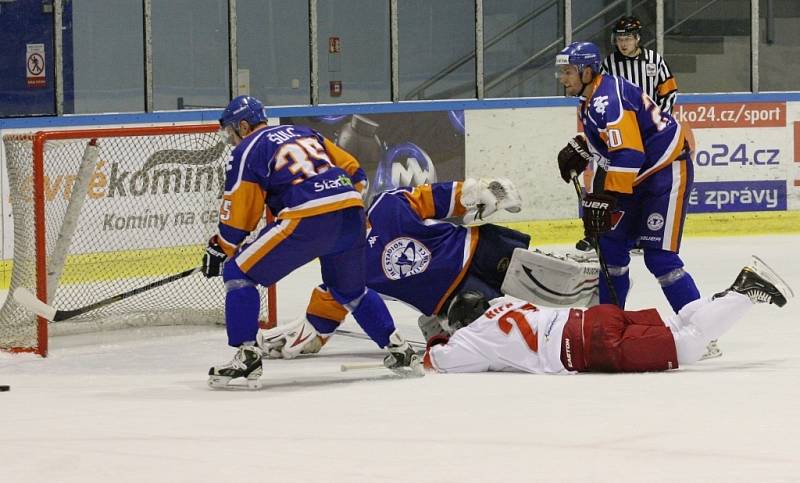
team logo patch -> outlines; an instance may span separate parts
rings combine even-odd
[[[604,114],[607,106],[609,105],[608,96],[597,96],[593,98],[593,106],[596,112],[600,114]]]
[[[388,279],[397,280],[419,274],[425,271],[429,266],[431,259],[431,254],[428,248],[420,242],[414,239],[405,237],[401,237],[393,240],[385,246],[382,256],[382,265],[384,273]]]
[[[653,77],[657,75],[657,68],[655,64],[651,63],[647,63],[645,66],[645,71],[647,76]]]
[[[647,227],[652,231],[657,231],[663,228],[664,224],[664,217],[659,213],[653,213],[648,216],[647,221]]]

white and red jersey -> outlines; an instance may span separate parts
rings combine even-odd
[[[491,307],[478,319],[468,326],[456,331],[446,344],[431,347],[426,355],[426,363],[439,372],[463,373],[493,371],[504,371],[554,374],[571,372],[566,369],[561,359],[563,331],[571,309],[540,308],[514,297],[506,296],[494,300]]]

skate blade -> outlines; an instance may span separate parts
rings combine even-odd
[[[387,368],[394,373],[400,376],[405,377],[422,377],[425,375],[425,371],[423,365],[421,361],[418,357],[415,357],[409,366],[406,366],[394,368]]]
[[[227,376],[210,375],[208,379],[208,384],[211,389],[241,389],[246,388],[252,390],[256,390],[261,389],[262,385],[260,378],[262,374],[262,370],[256,370],[246,377],[246,385],[236,384],[231,384],[231,382],[234,378]]]
[[[773,269],[761,259],[758,256],[752,255],[753,261],[751,268],[759,275],[775,286],[784,296],[787,302],[795,296],[794,292],[786,281]]]
[[[717,348],[718,349],[712,350],[708,350],[701,356],[700,360],[707,360],[721,357],[723,354],[721,350]]]

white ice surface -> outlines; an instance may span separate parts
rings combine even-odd
[[[342,362],[380,361],[382,354],[371,342],[336,336],[320,355],[291,361],[266,361],[262,391],[214,391],[206,388],[206,371],[210,365],[231,358],[222,327],[187,327],[121,331],[95,336],[65,336],[52,339],[50,357],[0,354],[0,384],[11,384],[11,392],[0,393],[0,482],[222,482],[226,481],[303,482],[530,482],[534,481],[695,482],[737,482],[800,481],[800,323],[796,314],[800,299],[793,299],[787,307],[757,306],[719,342],[725,356],[669,373],[621,375],[538,376],[519,374],[431,375],[418,379],[395,379],[382,369],[340,374]],[[702,292],[712,293],[727,286],[754,252],[782,274],[797,292],[800,288],[799,236],[760,237],[685,240],[683,257]],[[311,264],[281,283],[279,291],[279,316],[283,322],[303,313],[310,288],[318,282],[318,266]],[[634,284],[628,308],[657,307],[666,315],[670,309],[638,256],[631,262]],[[407,338],[420,339],[414,312],[398,304],[389,304]],[[358,330],[351,320],[346,328]]]

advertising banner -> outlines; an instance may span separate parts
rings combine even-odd
[[[708,213],[758,211],[780,211],[792,208],[793,183],[786,181],[792,178],[793,162],[793,138],[788,119],[791,115],[785,102],[749,102],[727,103],[716,103],[679,104],[675,106],[674,116],[679,122],[692,127],[696,143],[694,155],[695,173],[695,182],[689,205],[689,213]]]
[[[448,111],[358,115],[343,115],[308,117],[289,117],[280,119],[282,124],[299,124],[311,127],[356,157],[367,174],[369,182],[368,194],[371,198],[375,193],[400,186],[413,186],[424,183],[460,180],[465,177],[465,132],[464,111]]]

